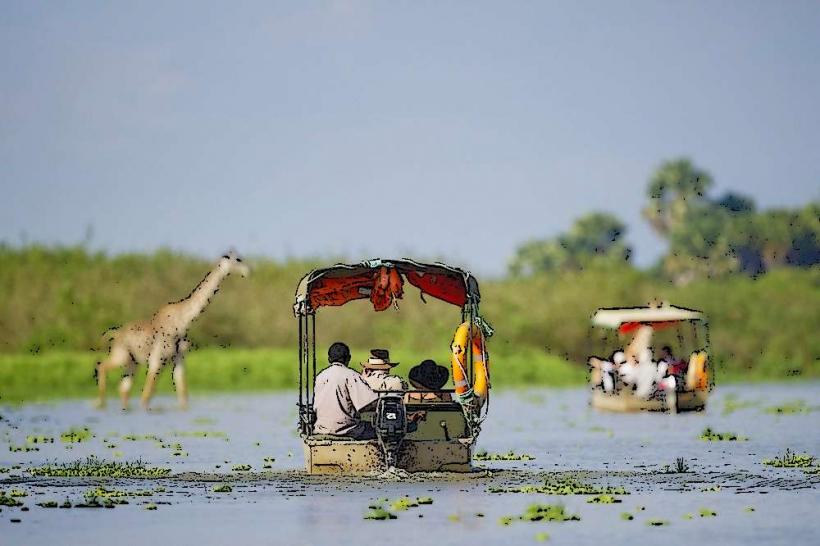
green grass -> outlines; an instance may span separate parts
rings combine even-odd
[[[808,454],[801,454],[794,452],[787,448],[783,455],[777,456],[771,459],[764,459],[763,464],[775,467],[786,468],[810,468],[814,463],[815,457]]]
[[[194,394],[227,392],[232,393],[286,390],[296,395],[298,382],[298,356],[293,349],[235,349],[203,348],[189,353],[187,360],[189,390]],[[37,354],[0,354],[0,403],[16,403],[67,398],[92,398],[96,396],[96,386],[92,374],[95,363],[102,355],[91,352],[55,352]],[[494,389],[538,385],[561,386],[582,385],[586,379],[584,370],[557,357],[527,348],[513,354],[505,354],[502,350],[491,354],[491,376]],[[394,372],[406,377],[412,366],[428,355],[399,348],[390,350],[403,362]],[[158,394],[173,394],[170,369],[164,369],[158,382]],[[115,370],[108,375],[108,395],[110,404],[118,404],[116,386],[120,376]],[[136,374],[132,394],[132,403],[136,401],[144,381],[145,367],[141,366]],[[367,350],[353,350],[354,366],[367,355]],[[448,365],[447,346],[434,357],[443,364]],[[317,360],[317,370],[324,368],[320,354]]]

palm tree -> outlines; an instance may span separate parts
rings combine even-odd
[[[706,193],[713,184],[713,180],[710,174],[704,170],[697,167],[687,158],[678,158],[663,163],[655,172],[650,180],[647,191],[649,202],[643,213],[652,226],[659,234],[666,236],[683,221],[688,210],[700,204],[704,199]]]

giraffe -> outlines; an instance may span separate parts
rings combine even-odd
[[[177,302],[165,305],[158,310],[150,320],[134,321],[116,329],[110,339],[111,343],[107,359],[97,363],[95,374],[98,383],[99,395],[96,406],[101,408],[106,405],[106,374],[109,370],[123,367],[124,371],[119,390],[122,408],[127,410],[130,390],[133,382],[132,378],[138,363],[146,362],[148,366],[146,382],[141,397],[142,409],[148,409],[158,375],[164,363],[171,359],[173,366],[173,378],[177,393],[179,406],[183,409],[187,408],[188,398],[184,359],[190,344],[185,336],[192,322],[200,315],[217,292],[222,281],[234,271],[244,277],[249,274],[249,268],[233,250],[219,259],[214,267],[187,297]]]

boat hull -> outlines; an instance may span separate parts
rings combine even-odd
[[[662,396],[647,400],[636,396],[629,391],[625,391],[615,394],[608,394],[599,389],[592,389],[591,407],[604,411],[617,412],[628,412],[651,411],[673,412],[702,411],[705,407],[709,394],[708,390],[700,390],[679,392],[672,396]]]

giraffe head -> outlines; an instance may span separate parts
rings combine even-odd
[[[243,277],[247,277],[249,275],[250,271],[249,267],[244,263],[242,259],[234,249],[231,249],[219,259],[219,267],[227,271],[227,274],[236,273]]]

